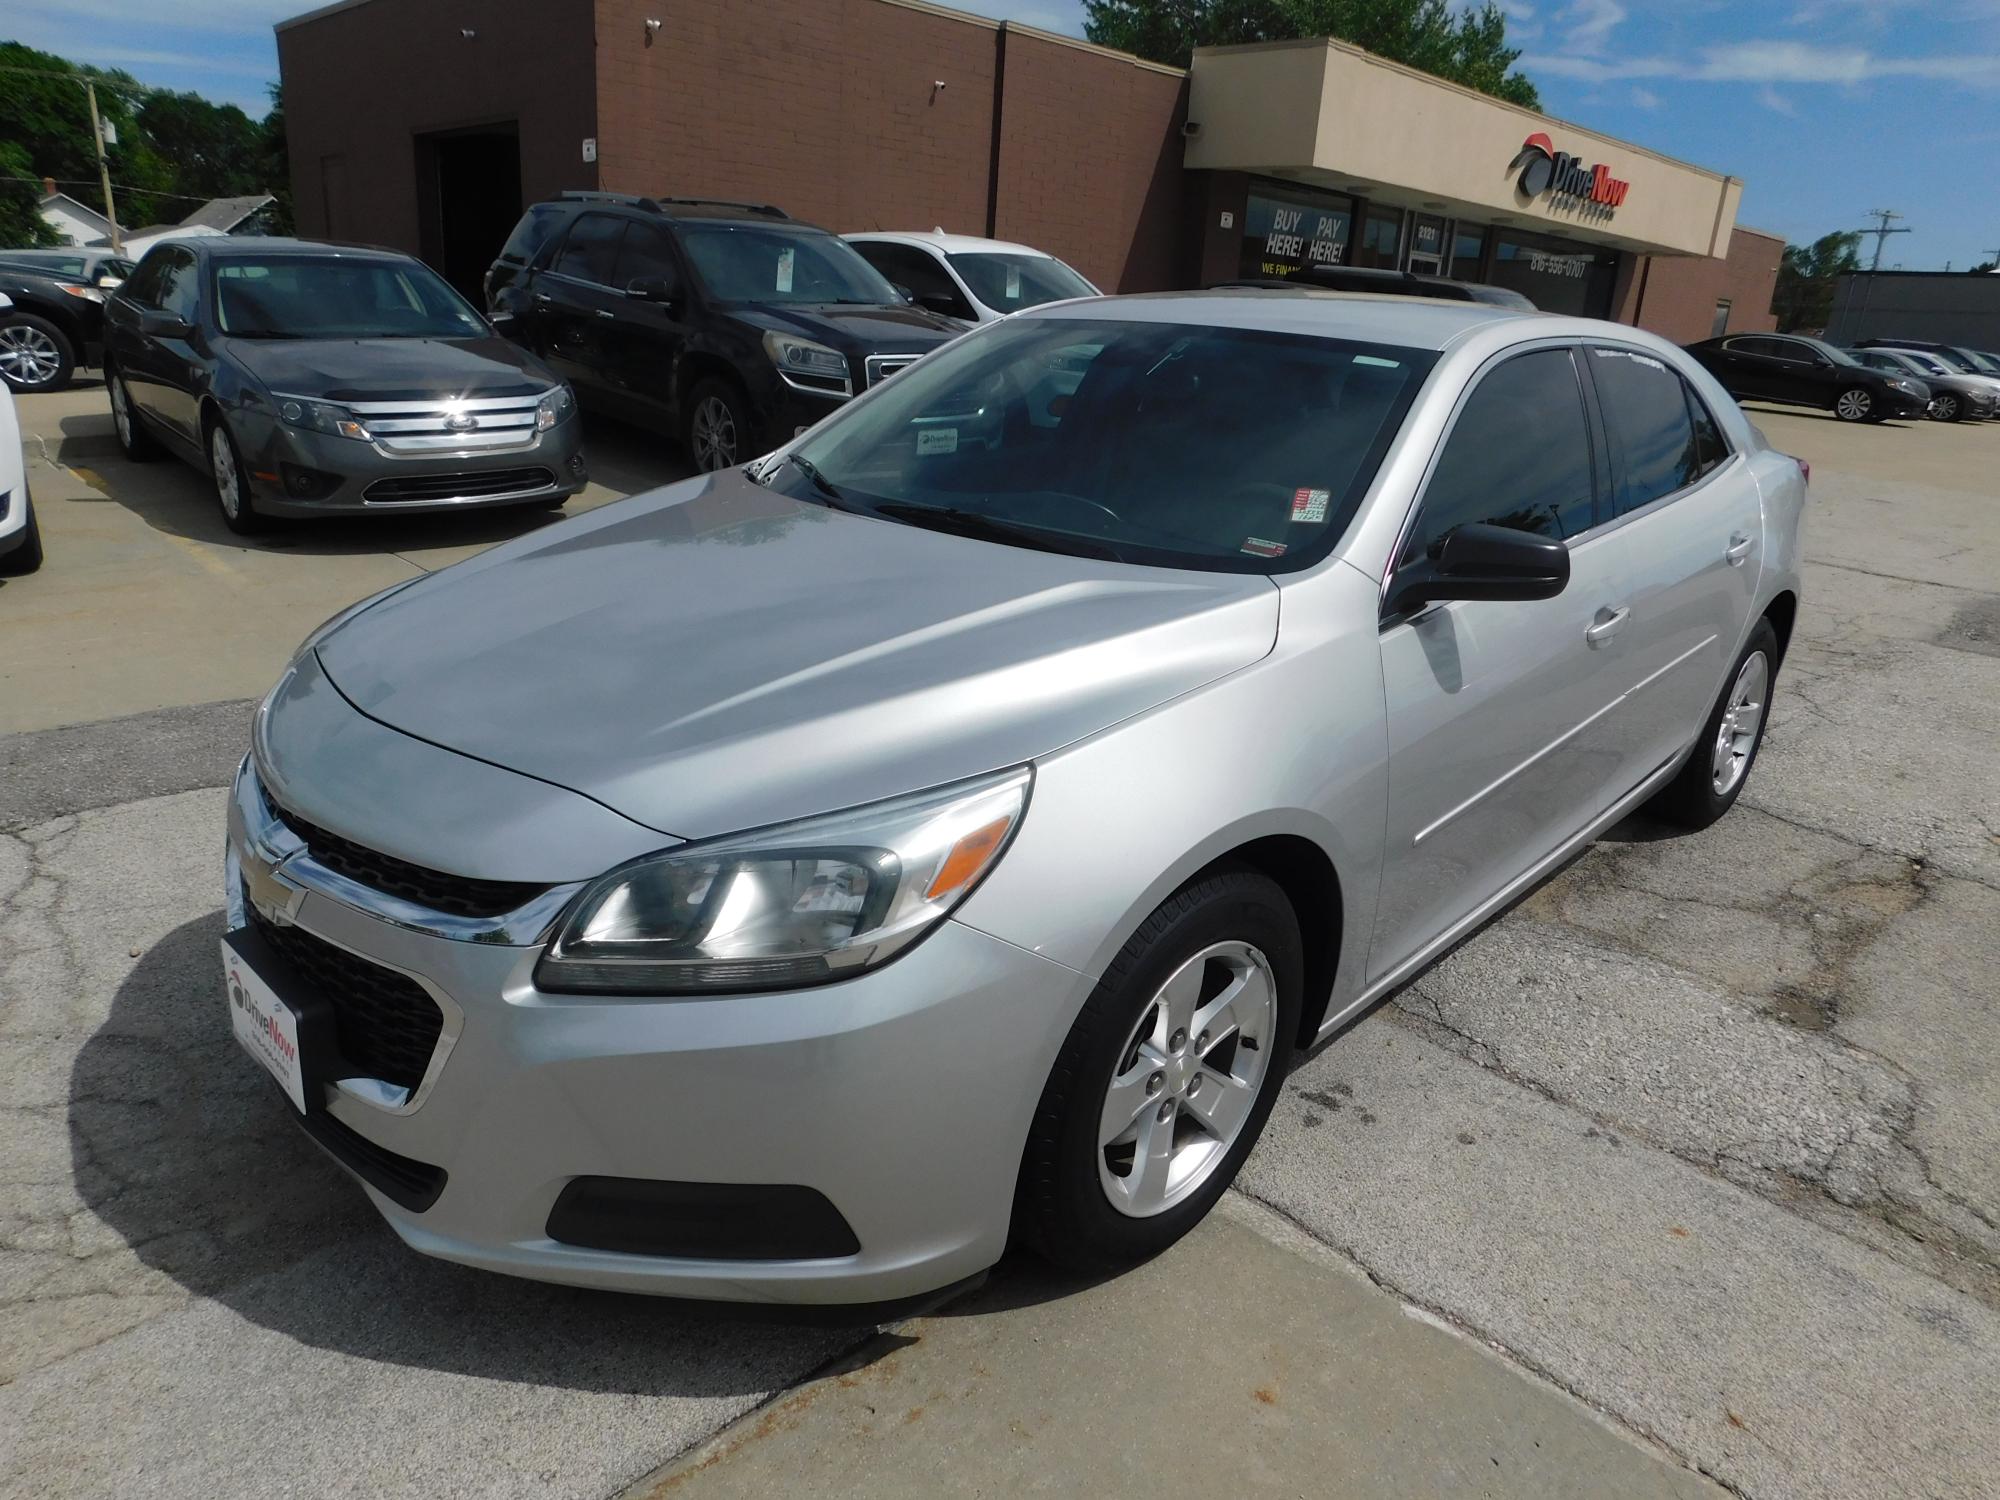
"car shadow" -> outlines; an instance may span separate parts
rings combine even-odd
[[[566,509],[523,507],[403,514],[388,513],[276,520],[264,532],[238,536],[224,525],[208,476],[169,453],[142,464],[127,459],[118,445],[108,407],[103,411],[61,417],[52,457],[80,476],[96,493],[69,499],[66,504],[119,504],[159,532],[192,540],[256,551],[313,556],[341,556],[492,545],[554,524],[579,508],[574,498]],[[585,453],[594,483],[621,497],[672,482],[692,472],[676,451],[655,436],[609,419],[585,418]]]
[[[1747,414],[1784,415],[1846,427],[1876,426],[1898,430],[1910,430],[1930,425],[1927,420],[1913,417],[1891,417],[1871,424],[1843,421],[1830,410],[1779,403],[1752,401],[1738,402]]]

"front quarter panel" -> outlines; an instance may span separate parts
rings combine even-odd
[[[1278,835],[1302,836],[1324,851],[1337,873],[1343,911],[1301,911],[1299,921],[1308,932],[1338,922],[1343,930],[1334,1002],[1358,991],[1377,889],[1385,802],[1384,704],[1376,625],[1377,591],[1372,581],[1345,564],[1331,560],[1284,583],[1278,644],[1271,655],[1250,666],[1038,761],[1032,801],[1014,845],[959,913],[960,921],[1087,974],[1098,977],[1148,914],[1196,872],[1252,840]]]

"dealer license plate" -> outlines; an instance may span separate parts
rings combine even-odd
[[[225,938],[221,947],[233,1032],[238,1042],[270,1071],[302,1114],[306,1111],[305,1079],[300,1058],[297,1015],[272,990]]]

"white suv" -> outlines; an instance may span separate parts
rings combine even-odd
[[[40,567],[44,555],[41,540],[29,495],[21,436],[12,393],[0,382],[0,575],[33,573]],[[0,296],[0,305],[6,305],[6,299]]]
[[[996,240],[950,234],[939,228],[929,232],[868,232],[844,236],[888,281],[908,291],[919,306],[973,323],[990,323],[1023,309],[1058,300],[1099,295],[1099,289],[1061,260],[1029,246]]]

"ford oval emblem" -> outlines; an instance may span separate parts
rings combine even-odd
[[[444,425],[449,432],[467,432],[475,429],[478,424],[476,418],[468,414],[458,413],[447,416]]]

